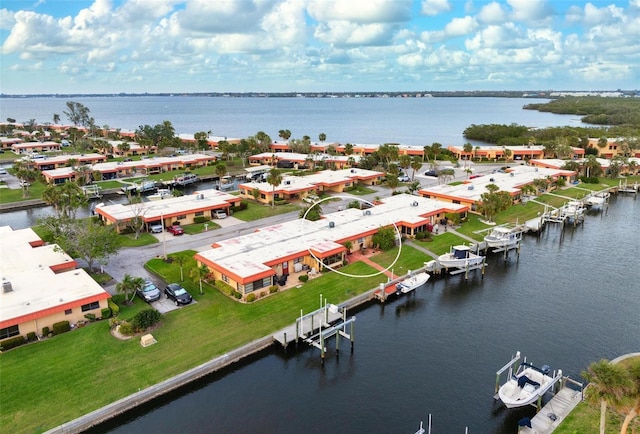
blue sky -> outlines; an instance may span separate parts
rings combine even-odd
[[[298,92],[472,90],[608,90],[640,88],[640,0],[494,0],[119,0],[36,0],[32,1],[4,0],[0,3],[0,92],[7,94],[59,93],[180,92]]]

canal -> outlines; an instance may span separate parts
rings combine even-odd
[[[505,263],[500,254],[491,255],[484,279],[477,270],[467,282],[461,275],[433,279],[413,293],[383,304],[372,303],[356,313],[355,352],[342,351],[339,358],[331,351],[322,368],[318,350],[301,347],[286,354],[278,347],[138,408],[90,431],[96,433],[183,433],[334,433],[413,433],[431,413],[434,433],[493,433],[516,433],[518,419],[535,414],[535,408],[508,410],[493,399],[496,372],[518,349],[532,362],[551,366],[580,381],[580,373],[593,361],[640,350],[640,269],[638,258],[640,201],[633,196],[614,196],[606,213],[590,213],[581,227],[548,226],[539,236],[526,236],[519,259],[513,253]]]

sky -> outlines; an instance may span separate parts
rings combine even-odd
[[[217,0],[0,0],[0,92],[4,94],[75,93],[292,92],[359,92],[511,90],[631,90],[640,88],[640,0]]]

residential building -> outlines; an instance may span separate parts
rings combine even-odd
[[[196,262],[209,268],[215,280],[221,280],[240,293],[244,300],[251,292],[259,296],[286,276],[296,280],[300,274],[316,274],[324,267],[341,267],[348,258],[348,253],[371,247],[373,235],[383,227],[394,227],[401,236],[414,237],[417,233],[427,231],[449,213],[456,213],[465,217],[468,207],[405,194],[386,197],[380,204],[367,209],[349,208],[325,215],[321,220],[313,221],[298,219],[261,228],[250,234],[215,242],[212,249],[195,254]]]
[[[227,215],[231,214],[231,207],[241,202],[241,198],[211,188],[210,190],[197,191],[189,195],[168,198],[160,200],[127,205],[123,204],[116,204],[108,205],[101,203],[95,207],[94,212],[106,224],[114,224],[119,233],[132,218],[140,217],[144,220],[147,231],[152,226],[157,225],[170,226],[174,224],[185,225],[195,223],[198,217],[215,218],[216,211],[224,211]]]
[[[2,280],[2,290],[0,294],[0,340],[20,335],[25,336],[31,332],[41,336],[44,327],[51,329],[55,323],[68,320],[72,326],[85,319],[85,315],[89,313],[101,318],[101,309],[107,308],[110,295],[82,269],[77,268],[77,263],[66,253],[62,251],[54,244],[45,244],[31,228],[15,230],[8,226],[1,226],[0,231],[0,276]]]

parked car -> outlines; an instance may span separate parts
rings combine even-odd
[[[20,186],[23,187],[29,187],[31,184],[29,182],[22,180],[20,180],[19,183]]]
[[[469,176],[469,179],[474,179],[484,176],[481,174],[476,174]]]
[[[151,225],[149,228],[149,232],[152,233],[162,233],[163,231],[163,226],[160,224],[156,224],[158,225]]]
[[[137,295],[141,298],[147,302],[157,301],[160,297],[161,293],[154,283],[149,280],[145,280],[143,287],[137,290]]]
[[[430,170],[426,172],[425,171],[424,176],[438,177],[438,172],[435,170]]]
[[[172,283],[167,286],[164,291],[167,298],[173,300],[176,305],[184,304],[188,304],[192,302],[192,297],[183,287],[176,283]]]
[[[219,219],[223,219],[227,217],[227,213],[221,210],[217,210],[213,212],[213,217]]]
[[[184,232],[183,228],[179,225],[171,225],[173,226],[168,226],[167,231],[171,233],[175,236],[184,234]]]
[[[408,182],[410,181],[410,177],[406,175],[401,175],[397,177],[400,182]]]

